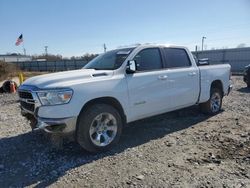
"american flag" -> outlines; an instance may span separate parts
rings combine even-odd
[[[14,44],[17,46],[19,46],[23,41],[23,35],[21,34],[17,39],[16,43]]]

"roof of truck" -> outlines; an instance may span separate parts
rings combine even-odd
[[[184,49],[183,48],[187,49],[188,48],[184,46],[180,46],[171,44],[162,43],[164,44],[156,43],[146,43],[144,44],[137,44],[131,45],[121,46],[117,48],[120,49],[129,48],[144,47],[163,47],[176,48],[180,48]]]

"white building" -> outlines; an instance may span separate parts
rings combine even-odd
[[[13,54],[9,54],[11,55],[0,55],[0,61],[7,62],[16,62],[31,61],[32,59],[32,57],[31,56],[21,55]]]

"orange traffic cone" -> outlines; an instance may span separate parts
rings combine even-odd
[[[16,87],[14,82],[12,81],[10,84],[10,93],[16,93]]]

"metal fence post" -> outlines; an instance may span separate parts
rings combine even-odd
[[[37,69],[35,70],[40,71],[39,64],[38,60],[37,62],[36,60],[37,64]]]
[[[224,65],[226,61],[225,60],[225,50],[223,50],[222,53],[222,62]]]

